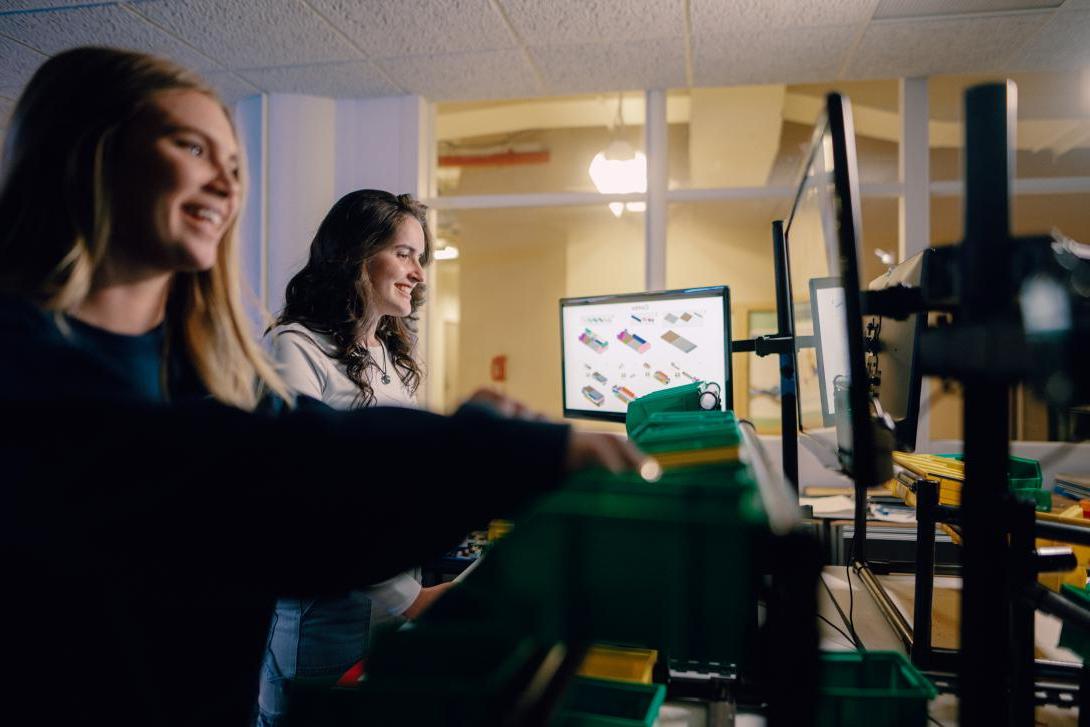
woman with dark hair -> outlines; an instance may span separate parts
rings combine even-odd
[[[430,261],[432,244],[424,206],[410,196],[375,190],[359,190],[343,196],[326,215],[311,244],[307,264],[288,282],[284,309],[268,335],[280,376],[298,394],[309,396],[337,409],[353,409],[372,405],[414,407],[422,371],[415,357],[417,311],[424,301],[424,267]],[[291,722],[290,680],[302,678],[312,685],[325,679],[330,685],[364,656],[371,631],[380,624],[399,618],[416,619],[448,586],[423,587],[411,574],[405,573],[345,596],[310,599],[283,599],[278,602],[262,674],[258,724],[267,727]],[[371,487],[387,487],[390,483],[371,483]]]
[[[493,409],[465,406],[449,418],[411,409],[375,408],[340,413],[295,397],[249,336],[240,301],[235,228],[245,180],[231,115],[208,85],[182,67],[149,55],[102,48],[79,48],[52,57],[35,73],[15,106],[5,139],[0,201],[0,406],[6,431],[0,442],[0,560],[7,597],[0,599],[0,622],[7,626],[0,677],[6,713],[36,724],[82,721],[119,725],[246,724],[252,719],[262,655],[276,598],[338,594],[388,578],[439,552],[470,527],[554,488],[566,472],[593,464],[622,468],[637,464],[637,452],[619,439],[572,430],[562,425],[503,418]],[[398,485],[377,491],[361,483],[358,462],[343,455],[362,446],[383,454],[368,460],[368,478]],[[269,533],[291,533],[292,548],[270,555]],[[471,492],[445,486],[452,479],[473,480]]]

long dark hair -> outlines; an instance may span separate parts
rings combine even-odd
[[[344,364],[348,377],[360,390],[360,402],[365,406],[375,402],[374,391],[364,375],[368,365],[376,365],[360,338],[376,316],[372,303],[373,293],[366,267],[371,258],[392,244],[400,223],[413,218],[422,225],[425,242],[421,265],[427,265],[431,258],[432,240],[426,218],[427,207],[408,194],[398,195],[378,190],[357,190],[346,195],[336,202],[322,222],[311,244],[307,264],[287,284],[284,308],[276,322],[277,326],[295,322],[314,332],[331,336],[335,346],[333,357]],[[419,284],[412,289],[410,314],[404,317],[382,316],[376,328],[376,336],[386,348],[391,365],[410,394],[415,393],[421,383],[422,369],[414,354],[417,337],[417,313],[425,298],[425,285]]]

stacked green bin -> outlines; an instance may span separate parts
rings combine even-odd
[[[538,669],[546,652],[531,637],[516,634],[495,623],[475,621],[452,624],[427,624],[387,634],[377,641],[367,663],[367,677],[361,684],[353,700],[360,724],[467,725],[499,724],[510,711]]]
[[[552,727],[652,727],[665,697],[665,687],[661,685],[649,685],[598,679],[579,677],[572,680],[563,697],[559,712],[551,723]]]
[[[1042,472],[1038,461],[1031,459],[1009,456],[1008,469],[1008,483],[1010,491],[1018,498],[1033,502],[1037,511],[1046,512],[1051,512],[1051,492],[1042,489],[1043,479]],[[938,455],[963,462],[964,457],[960,454]]]
[[[937,696],[935,688],[901,653],[889,651],[862,651],[858,652],[824,652],[821,656],[821,670],[816,727],[851,727],[855,725],[881,725],[885,727],[923,727],[927,722],[928,701]]]

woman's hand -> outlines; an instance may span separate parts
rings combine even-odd
[[[593,466],[602,466],[614,473],[618,473],[629,470],[638,470],[642,473],[650,460],[628,440],[622,436],[606,433],[580,431],[572,429],[570,435],[568,449],[565,461],[565,469],[570,472]]]
[[[435,586],[422,588],[416,599],[401,615],[410,620],[415,620],[425,611],[444,593],[454,584],[450,582],[446,582]]]
[[[479,388],[466,401],[467,403],[484,404],[489,406],[505,417],[539,421],[547,419],[544,415],[531,409],[519,401],[503,394],[493,389],[485,388]]]
[[[654,461],[643,454],[623,436],[605,433],[579,431],[572,429],[564,464],[566,473],[594,466],[601,466],[615,473],[630,470],[639,470],[645,479],[654,480],[661,474],[661,470]],[[539,421],[548,420],[545,416],[532,410],[519,401],[491,389],[480,388],[466,402],[488,405],[505,417]]]

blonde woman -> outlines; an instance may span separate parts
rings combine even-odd
[[[593,463],[631,467],[638,454],[615,438],[572,432],[565,426],[503,418],[474,406],[448,418],[408,409],[308,410],[304,400],[292,410],[290,392],[247,335],[238,292],[236,221],[244,184],[238,141],[228,112],[212,90],[194,74],[156,57],[108,49],[82,48],[59,54],[39,68],[17,103],[6,135],[0,198],[0,411],[8,434],[0,440],[0,550],[7,597],[0,600],[0,618],[8,627],[4,662],[5,712],[37,715],[30,722],[109,720],[112,725],[246,723],[251,719],[262,653],[276,597],[330,594],[383,580],[439,551],[468,527],[554,486],[565,471]],[[358,484],[356,463],[338,454],[361,447],[384,453],[371,466],[371,476],[400,484],[379,495]],[[290,533],[296,548],[274,554],[269,533]],[[460,478],[475,482],[470,495],[444,484]]]

